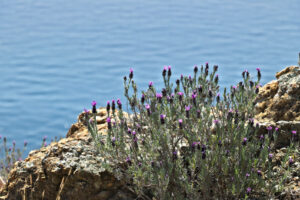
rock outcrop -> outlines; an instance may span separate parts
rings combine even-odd
[[[103,159],[97,152],[91,138],[81,120],[83,115],[79,115],[79,119],[77,123],[73,124],[68,133],[66,138],[60,140],[38,150],[31,151],[28,157],[23,161],[18,161],[10,173],[7,183],[0,193],[0,199],[19,200],[66,200],[70,199],[75,200],[117,200],[122,199],[126,200],[135,199],[135,195],[126,187],[126,184],[118,180],[111,174],[104,170],[101,166]],[[99,131],[106,131],[106,109],[99,109],[97,119]]]
[[[266,133],[267,131],[266,127],[270,126],[274,128],[276,127],[279,128],[279,132],[278,139],[276,142],[276,147],[279,148],[289,145],[291,136],[291,131],[295,130],[300,134],[300,67],[290,66],[279,72],[276,75],[277,80],[274,80],[268,83],[260,89],[258,96],[255,101],[256,105],[255,107],[256,111],[255,119],[259,122],[260,126],[260,134]]]
[[[78,122],[72,125],[68,133],[66,138],[60,140],[38,150],[31,151],[28,157],[23,161],[18,161],[9,174],[8,181],[0,191],[0,199],[19,200],[66,200],[70,199],[75,200],[99,200],[136,199],[136,195],[127,187],[126,183],[116,179],[113,175],[104,170],[101,166],[103,158],[94,147],[92,139],[87,130],[83,119],[84,115],[83,113],[78,116]],[[288,144],[291,130],[296,130],[300,134],[300,71],[299,67],[289,67],[284,70],[276,74],[277,80],[271,82],[262,87],[256,100],[256,119],[259,123],[262,131],[266,131],[267,126],[279,127],[280,132],[279,137],[278,148]],[[284,197],[296,197],[294,193],[300,192],[299,172],[296,171],[291,178],[291,184],[286,193],[291,192]],[[107,128],[105,123],[106,117],[106,109],[99,109],[97,118],[98,130],[105,133]],[[296,156],[294,165],[295,169],[300,169],[300,160]]]

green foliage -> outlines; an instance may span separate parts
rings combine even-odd
[[[18,148],[16,148],[16,143],[14,142],[13,141],[12,146],[8,147],[7,144],[7,139],[5,136],[2,141],[2,137],[0,135],[0,145],[1,143],[0,152],[2,160],[1,158],[0,161],[0,176],[4,182],[5,181],[7,180],[8,174],[12,168],[15,162],[19,160],[22,160],[22,156],[25,150],[26,150],[27,142],[24,142],[24,145],[22,150],[21,150]]]
[[[267,161],[271,147],[271,141],[276,140],[277,130],[265,135],[257,135],[257,127],[253,122],[254,112],[253,101],[259,89],[260,72],[258,68],[258,80],[253,83],[247,70],[243,72],[243,81],[236,86],[230,87],[229,92],[225,88],[221,98],[218,83],[219,78],[217,74],[218,66],[214,66],[212,72],[209,74],[209,65],[207,64],[199,70],[195,67],[193,76],[186,77],[182,76],[176,82],[175,86],[170,82],[171,68],[164,68],[163,73],[164,87],[160,94],[150,81],[148,90],[142,92],[142,96],[138,97],[137,85],[133,80],[133,70],[130,71],[129,78],[124,77],[125,94],[131,111],[129,117],[125,117],[121,102],[117,100],[118,112],[115,108],[115,101],[107,106],[108,114],[107,118],[108,128],[107,136],[97,132],[95,108],[92,114],[86,111],[86,120],[91,134],[99,151],[106,159],[104,166],[119,178],[130,182],[141,199],[190,199],[230,199],[254,197],[261,195],[261,190],[265,184],[265,176],[264,171],[270,167]]]

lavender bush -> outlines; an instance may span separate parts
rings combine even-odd
[[[24,141],[23,149],[16,148],[16,143],[17,142],[13,141],[11,146],[8,147],[7,144],[7,138],[5,137],[0,136],[0,145],[1,143],[0,149],[0,153],[1,157],[0,162],[0,175],[1,181],[2,181],[6,182],[8,175],[13,166],[16,161],[18,161],[22,160],[22,156],[27,146],[27,141]]]
[[[214,66],[210,73],[208,62],[199,69],[196,65],[192,76],[181,76],[174,84],[170,82],[172,71],[170,66],[163,69],[162,74],[165,86],[159,92],[151,81],[147,90],[138,95],[138,88],[133,79],[134,75],[132,68],[128,77],[124,77],[125,96],[127,99],[131,114],[127,117],[120,100],[107,102],[107,119],[108,131],[106,135],[98,133],[96,122],[96,102],[92,103],[92,113],[86,112],[86,118],[89,130],[100,153],[106,158],[104,166],[119,178],[132,185],[140,199],[231,199],[254,197],[261,196],[262,190],[269,195],[274,194],[274,185],[269,184],[266,190],[265,176],[272,176],[270,162],[272,141],[276,140],[277,130],[269,130],[269,134],[263,135],[257,135],[258,126],[254,124],[253,101],[259,90],[261,71],[257,68],[257,80],[253,81],[247,69],[242,74],[243,80],[238,85],[230,87],[229,92],[225,88],[221,96],[218,85],[219,77],[217,73],[218,66]],[[263,173],[267,170],[268,174]]]

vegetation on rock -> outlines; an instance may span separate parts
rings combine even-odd
[[[110,171],[118,178],[124,180],[133,187],[140,199],[216,199],[230,199],[268,196],[272,197],[280,191],[287,176],[281,177],[272,182],[268,181],[275,175],[272,169],[271,161],[273,157],[274,143],[277,139],[278,129],[269,126],[267,134],[258,134],[258,124],[254,124],[254,99],[259,91],[261,74],[260,69],[257,67],[257,80],[253,81],[247,69],[242,73],[243,79],[238,85],[230,87],[229,92],[225,88],[222,96],[219,92],[217,66],[209,74],[209,64],[207,63],[199,69],[195,66],[193,76],[181,76],[174,85],[170,81],[172,71],[170,66],[163,69],[164,88],[158,91],[150,81],[148,91],[143,91],[139,97],[137,86],[133,79],[134,75],[132,68],[128,77],[124,77],[125,95],[132,114],[125,117],[120,100],[107,102],[107,121],[108,131],[106,135],[98,132],[96,114],[97,116],[96,101],[92,102],[92,112],[85,110],[85,120],[100,155],[105,158],[104,167]],[[292,141],[288,151],[282,162],[288,170],[295,160],[288,156],[290,151],[299,147],[297,132],[292,132],[290,137]]]

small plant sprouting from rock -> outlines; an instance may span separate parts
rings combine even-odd
[[[0,136],[0,140],[1,146],[0,150],[1,158],[2,158],[0,161],[0,177],[4,182],[7,180],[8,174],[13,167],[14,163],[17,161],[18,161],[22,160],[22,156],[27,146],[27,141],[24,141],[23,148],[22,150],[18,148],[16,148],[16,143],[17,142],[13,141],[11,146],[8,146],[7,138],[5,137]]]
[[[127,115],[122,109],[122,104],[120,100],[117,101],[118,110],[116,110],[115,101],[107,102],[107,122],[108,130],[106,135],[98,132],[96,120],[96,102],[92,102],[93,112],[86,111],[86,123],[100,153],[106,158],[104,166],[111,171],[119,178],[132,185],[141,199],[197,199],[232,199],[254,197],[261,196],[262,188],[266,188],[265,177],[272,176],[268,160],[272,158],[272,141],[276,140],[278,130],[268,129],[268,135],[257,135],[258,126],[254,122],[254,99],[259,91],[261,75],[261,70],[257,68],[257,81],[252,81],[249,71],[245,70],[242,74],[243,79],[238,85],[230,87],[229,91],[225,88],[221,96],[218,85],[219,77],[217,73],[218,66],[213,66],[211,73],[208,62],[199,69],[196,65],[193,71],[193,75],[180,77],[174,84],[170,82],[172,71],[170,66],[164,68],[162,72],[164,87],[160,91],[155,88],[153,82],[149,82],[149,87],[139,95],[137,86],[133,79],[135,74],[131,68],[128,77],[124,77],[125,96],[127,99],[131,114]],[[274,194],[274,187],[269,183],[268,194]],[[267,170],[268,174],[263,173]]]

